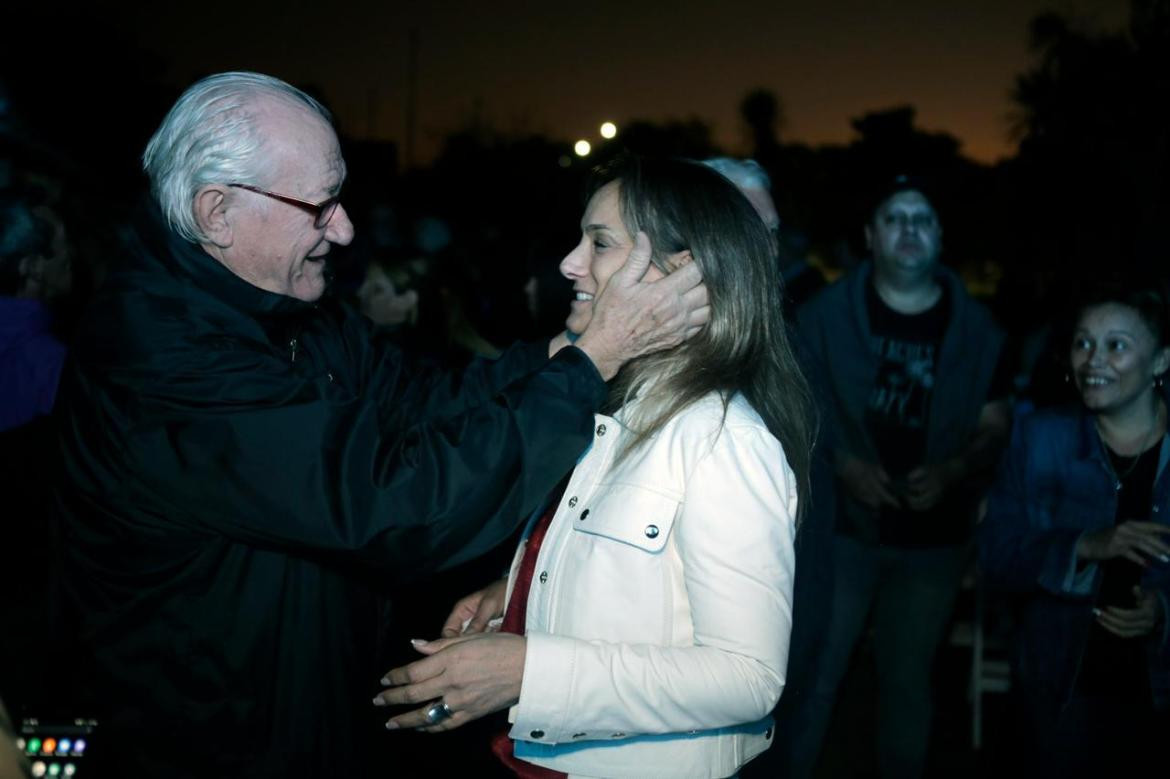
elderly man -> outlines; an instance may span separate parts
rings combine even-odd
[[[326,293],[325,259],[332,246],[349,244],[354,230],[338,197],[347,172],[327,112],[309,96],[278,80],[254,73],[227,73],[206,78],[183,93],[150,142],[143,157],[154,195],[129,238],[124,267],[112,273],[89,313],[63,380],[60,415],[65,472],[59,496],[67,607],[78,628],[78,650],[89,662],[75,678],[97,692],[110,776],[369,776],[365,712],[380,673],[377,588],[465,561],[505,539],[573,464],[593,435],[593,413],[605,397],[605,382],[631,357],[679,342],[706,322],[705,293],[695,272],[643,283],[650,250],[644,243],[595,302],[594,321],[571,347],[562,335],[551,344],[513,347],[497,361],[475,363],[459,376],[424,373],[404,364],[402,355],[371,340],[367,321]]]
[[[795,248],[805,243],[803,236],[791,227],[783,228],[772,194],[771,179],[766,171],[753,159],[737,159],[726,157],[705,159],[702,163],[719,172],[732,182],[751,203],[767,227],[772,232],[784,286],[785,320],[791,320],[795,310],[826,285],[820,272],[803,258],[803,250]]]
[[[924,181],[899,176],[877,196],[865,233],[873,259],[823,291],[799,312],[798,331],[820,396],[837,480],[832,610],[808,699],[799,703],[792,721],[802,732],[792,737],[790,776],[809,776],[855,643],[872,615],[878,681],[878,769],[883,777],[915,777],[923,772],[931,715],[931,669],[965,569],[980,483],[990,470],[1007,433],[1008,413],[994,386],[1002,337],[987,311],[967,294],[960,279],[941,265],[942,227]]]

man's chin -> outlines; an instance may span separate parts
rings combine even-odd
[[[290,296],[305,302],[315,302],[323,295],[328,285],[323,263],[315,263],[311,265],[306,265],[305,270],[294,279]]]

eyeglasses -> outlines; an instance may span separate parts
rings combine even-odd
[[[228,186],[242,189],[269,197],[301,209],[313,215],[315,219],[314,224],[315,229],[323,229],[330,221],[340,203],[340,195],[332,197],[318,204],[313,203],[289,196],[276,193],[246,184],[232,183]]]

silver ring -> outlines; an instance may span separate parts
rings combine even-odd
[[[425,713],[425,720],[428,725],[435,725],[453,716],[454,713],[446,703],[440,700],[430,706]]]

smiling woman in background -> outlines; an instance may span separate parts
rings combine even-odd
[[[1167,639],[1167,598],[1170,593],[1170,489],[1165,376],[1170,366],[1170,327],[1165,294],[1155,289],[1105,285],[1079,310],[1069,352],[1069,375],[1080,395],[1080,408],[1038,412],[1019,422],[980,531],[980,561],[990,583],[1022,594],[1023,606],[1014,667],[1029,750],[1040,776],[1101,776],[1125,766],[1147,765],[1170,730],[1170,646]]]
[[[511,705],[511,731],[492,747],[519,776],[728,777],[771,743],[771,712],[784,685],[791,617],[794,536],[799,494],[804,497],[813,425],[806,387],[790,352],[781,315],[781,288],[767,230],[750,204],[724,177],[698,164],[679,161],[627,159],[602,172],[582,220],[582,240],[560,264],[576,293],[566,325],[569,335],[582,332],[594,317],[593,298],[612,284],[627,283],[618,272],[628,257],[650,259],[647,277],[660,277],[694,261],[701,270],[710,300],[710,321],[703,331],[679,347],[630,364],[616,379],[608,415],[597,415],[594,444],[530,530],[517,552],[510,576],[456,603],[439,640],[418,646],[427,658],[388,674],[389,689],[374,701],[380,704],[430,701],[426,707],[395,716],[387,726],[445,730]],[[503,616],[501,632],[484,628]]]

